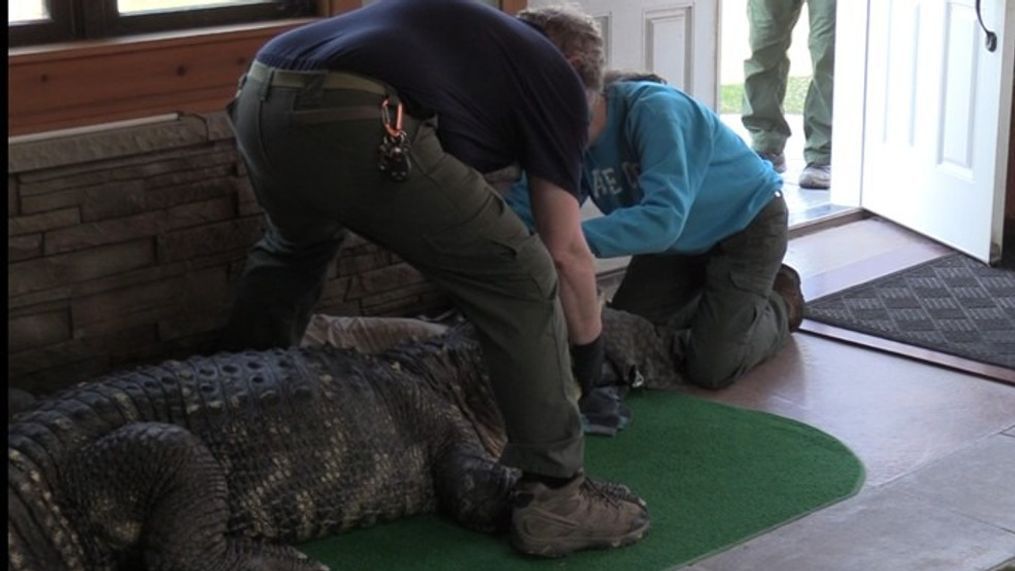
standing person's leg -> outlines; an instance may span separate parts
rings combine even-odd
[[[349,224],[354,231],[363,223],[363,234],[398,254],[447,291],[464,315],[476,326],[498,403],[505,418],[509,439],[502,461],[525,471],[567,479],[582,470],[583,442],[577,408],[578,388],[571,374],[566,324],[557,294],[558,285],[553,263],[538,237],[531,234],[480,174],[441,150],[432,121],[422,123],[413,143],[412,155],[419,174],[403,183],[386,184],[359,197],[357,222]]]
[[[333,259],[344,234],[340,226],[332,221],[314,219],[308,216],[301,228],[279,229],[266,214],[266,227],[264,235],[251,249],[237,285],[236,294],[229,321],[224,331],[220,346],[221,350],[267,349],[273,347],[298,345],[309,322],[311,311],[320,297],[328,263]]]
[[[480,174],[442,151],[431,120],[420,125],[413,140],[412,157],[416,174],[402,183],[385,183],[358,194],[349,227],[397,253],[450,293],[457,306],[476,327],[499,408],[504,418],[509,440],[500,461],[524,471],[512,513],[511,541],[517,550],[533,555],[558,556],[582,549],[626,546],[640,539],[650,526],[644,503],[625,488],[609,487],[605,493],[587,481],[582,473],[584,443],[577,405],[577,385],[571,374],[568,338],[553,263],[539,238],[531,233]]]
[[[831,163],[831,148],[834,75],[834,58],[836,11],[836,0],[808,0],[809,20],[809,46],[813,69],[813,76],[809,86],[805,102],[804,115],[804,128],[806,139],[804,157],[808,163],[826,165]]]
[[[258,93],[254,84],[241,92],[227,110],[258,202],[265,214],[265,231],[263,236],[250,250],[237,285],[231,314],[220,341],[220,350],[262,349],[295,345],[299,343],[309,321],[310,313],[320,296],[328,264],[333,258],[345,234],[337,220],[322,217],[292,190],[310,184],[299,175],[280,181],[260,142],[262,100],[269,92]],[[278,93],[276,97],[291,102],[292,94]]]
[[[748,15],[751,55],[744,63],[745,79],[744,87],[745,93],[742,123],[751,134],[753,150],[774,157],[782,155],[787,138],[792,134],[782,111],[790,64],[787,53],[791,43],[793,29],[799,17],[803,0],[748,0]]]
[[[783,347],[790,335],[790,309],[781,295],[773,291],[773,285],[787,248],[787,208],[783,198],[779,196],[772,200],[744,230],[720,242],[710,253],[705,288],[689,332],[683,343],[675,343],[675,349],[686,364],[686,371],[690,382],[708,388],[721,388],[733,383],[736,379]]]

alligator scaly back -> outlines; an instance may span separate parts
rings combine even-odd
[[[473,332],[466,326],[427,341],[402,344],[376,356],[325,347],[219,354],[141,367],[98,378],[40,400],[10,418],[8,429],[9,569],[15,571],[81,571],[147,568],[151,571],[312,570],[321,567],[284,545],[414,514],[438,510],[466,527],[487,532],[504,528],[509,516],[508,496],[519,474],[495,462],[505,443],[504,430]],[[603,312],[608,341],[607,358],[620,382],[646,374],[659,377],[674,370],[664,343],[642,317]]]
[[[327,348],[302,348],[196,357],[110,375],[44,399],[9,423],[9,567],[17,570],[112,569],[140,557],[148,569],[317,569],[315,565],[283,545],[438,508],[471,528],[490,530],[502,526],[515,473],[498,465],[480,443],[477,432],[458,406],[470,402],[491,407],[474,399],[485,392],[476,344],[463,338],[405,346],[376,357]]]

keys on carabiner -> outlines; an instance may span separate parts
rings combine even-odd
[[[381,117],[385,132],[381,143],[378,149],[378,167],[379,171],[386,174],[395,182],[402,182],[407,178],[411,170],[411,164],[409,156],[410,145],[407,134],[402,128],[403,112],[402,102],[397,102],[395,116],[393,121],[390,112],[391,102],[388,97],[381,104]]]
[[[394,137],[386,133],[378,149],[379,153],[378,168],[381,172],[386,173],[394,182],[402,182],[409,176],[411,165],[409,158],[409,145],[407,135],[402,132]]]

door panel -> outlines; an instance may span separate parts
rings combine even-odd
[[[666,78],[673,84],[688,92],[692,92],[694,87],[693,66],[686,61],[693,51],[690,41],[692,36],[690,27],[692,22],[690,6],[645,12],[645,19],[645,67]]]
[[[974,178],[973,155],[975,134],[974,129],[976,119],[974,103],[977,96],[976,82],[980,56],[986,53],[978,40],[976,16],[972,10],[955,10],[954,6],[948,6],[950,17],[946,18],[946,32],[945,47],[946,59],[942,82],[944,90],[944,98],[942,102],[942,129],[937,142],[938,146],[937,163],[954,175],[971,182]]]
[[[984,20],[998,32],[1000,49],[992,53],[985,49],[983,32],[979,29],[973,0],[876,0],[869,3],[866,74],[866,115],[864,121],[861,206],[985,261],[996,261],[1000,256],[1005,175],[1011,110],[1012,42],[1010,31],[1013,9],[1003,7],[1014,0],[984,0]]]
[[[717,101],[717,0],[579,0],[578,4],[599,21],[606,41],[607,67],[634,70],[650,70],[662,76],[671,84],[677,86],[714,109]],[[529,0],[529,7],[540,7],[556,4],[557,0]]]

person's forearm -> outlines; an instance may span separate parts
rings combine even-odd
[[[560,285],[559,294],[568,326],[570,343],[577,345],[582,345],[594,341],[601,333],[600,309],[598,299],[594,258],[587,247],[576,248],[570,254],[554,258]],[[579,246],[585,246],[583,240]]]
[[[560,298],[568,327],[569,339],[572,344],[584,344],[595,340],[602,333],[601,318],[597,294],[594,257],[589,249],[581,230],[581,215],[576,198],[553,184],[537,178],[531,178],[530,183],[532,210],[538,234],[552,257],[558,276]]]

